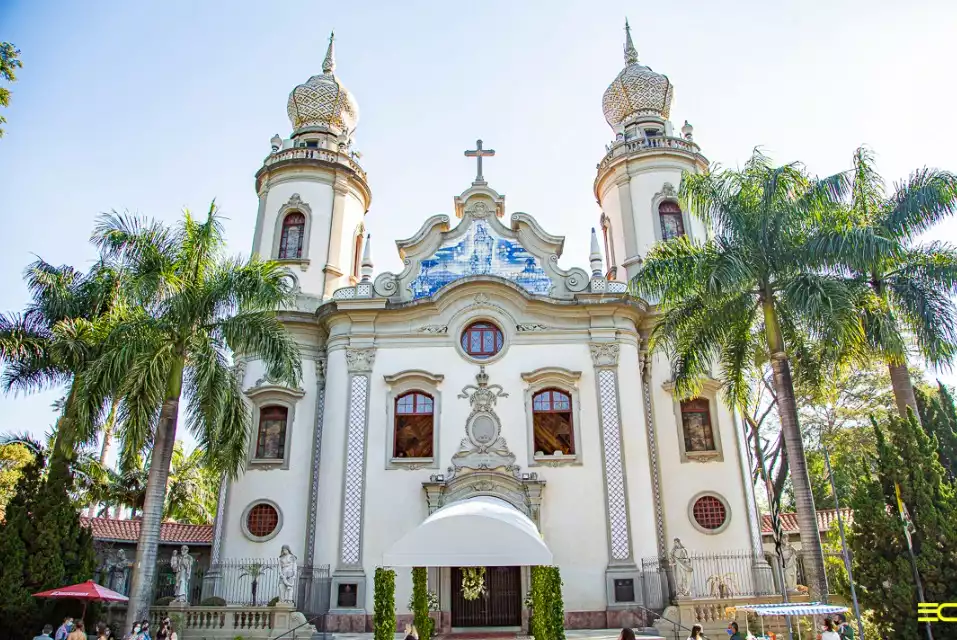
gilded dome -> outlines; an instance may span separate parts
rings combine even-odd
[[[344,132],[351,133],[356,127],[359,117],[358,105],[355,99],[335,75],[334,34],[330,38],[328,49],[322,67],[323,74],[311,76],[305,83],[299,85],[290,93],[287,105],[287,113],[294,131],[306,128],[314,128],[331,131],[336,134]]]
[[[673,86],[667,77],[654,71],[638,62],[638,55],[631,38],[630,29],[626,20],[626,40],[624,52],[626,65],[604,93],[602,103],[604,115],[609,125],[614,128],[626,122],[636,115],[654,115],[668,120],[673,96]]]

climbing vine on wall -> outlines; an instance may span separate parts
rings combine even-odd
[[[396,631],[395,604],[395,573],[392,569],[376,568],[374,580],[374,640],[394,640]]]

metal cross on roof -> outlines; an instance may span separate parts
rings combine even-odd
[[[477,183],[483,183],[484,179],[482,171],[482,161],[483,157],[490,157],[495,155],[495,151],[491,150],[483,149],[483,143],[481,139],[476,141],[476,150],[467,150],[464,152],[466,157],[475,157],[477,160],[477,173],[475,181]]]

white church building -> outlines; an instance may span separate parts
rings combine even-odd
[[[212,548],[212,566],[232,558],[277,558],[285,545],[304,567],[329,566],[330,631],[370,629],[376,567],[429,565],[429,588],[439,596],[442,628],[518,626],[530,575],[505,532],[517,527],[538,534],[564,581],[564,603],[568,628],[606,628],[638,623],[643,606],[660,611],[671,599],[712,597],[718,579],[726,595],[757,594],[769,571],[764,558],[740,425],[718,396],[717,383],[706,383],[701,397],[685,400],[673,396],[668,358],[648,351],[648,336],[657,316],[653,305],[628,294],[627,283],[652,245],[684,234],[702,241],[709,231],[675,198],[682,174],[706,171],[707,165],[687,122],[677,132],[670,120],[672,81],[640,63],[628,32],[622,68],[601,99],[614,139],[598,163],[593,189],[602,212],[594,221],[590,256],[580,256],[582,268],[560,269],[564,237],[543,228],[530,213],[508,211],[505,199],[483,177],[482,159],[494,154],[479,142],[469,154],[478,172],[447,214],[408,223],[410,237],[394,241],[404,265],[400,273],[375,273],[364,218],[370,206],[372,181],[357,161],[351,142],[359,120],[358,104],[337,74],[332,39],[320,72],[292,90],[287,107],[293,133],[272,138],[272,150],[254,177],[259,200],[252,253],[287,264],[297,303],[280,317],[302,347],[303,377],[298,389],[272,382],[256,358],[237,358],[236,370],[254,415],[245,473],[222,489]],[[486,566],[486,596],[477,602],[461,597],[461,567]],[[406,614],[411,588],[410,570],[397,568],[396,608]],[[442,529],[431,514],[465,515],[470,526]],[[591,224],[561,231],[586,234]],[[214,571],[206,588],[217,589]]]

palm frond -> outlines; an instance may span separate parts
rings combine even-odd
[[[957,213],[957,176],[949,172],[934,170],[925,168],[914,172],[906,182],[894,186],[896,190],[887,204],[879,223],[890,232],[904,238],[912,238],[930,228],[945,217]]]

